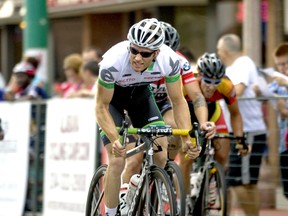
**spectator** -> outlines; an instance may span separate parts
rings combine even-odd
[[[102,59],[102,55],[103,55],[102,51],[98,48],[91,46],[92,47],[88,47],[83,50],[82,55],[83,61],[86,62],[91,60],[95,60],[98,64]]]
[[[35,75],[37,67],[34,67],[26,58],[26,61],[23,61],[15,65],[13,72],[15,79],[15,87],[16,87],[14,91],[6,92],[4,96],[5,100],[11,101],[18,100],[27,100],[42,99],[46,99],[49,97],[48,96],[44,89],[39,86],[32,85],[32,81]]]
[[[32,84],[33,86],[38,85],[40,87],[44,87],[44,83],[37,75],[37,71],[39,64],[39,59],[37,57],[33,56],[24,56],[22,61],[29,62],[36,70],[35,75],[34,75]],[[17,91],[19,87],[17,85],[16,76],[13,72],[7,86],[6,87],[6,92],[12,93],[13,95]]]
[[[280,131],[279,138],[280,138],[279,142],[280,160],[280,168],[283,188],[283,192],[286,198],[288,198],[288,171],[287,167],[288,161],[288,134],[287,129],[288,121],[288,108],[287,99],[280,98],[277,103],[277,109],[279,113],[278,123]],[[288,96],[287,86],[288,64],[288,43],[284,42],[279,44],[275,49],[273,53],[274,62],[276,66],[277,71],[279,71],[283,76],[274,76],[274,81],[269,84],[270,89],[278,96]]]
[[[99,73],[99,67],[97,62],[93,60],[85,63],[81,70],[81,76],[83,80],[83,82],[79,90],[71,94],[69,97],[94,97],[95,93],[96,85],[95,87],[96,83]]]
[[[80,74],[80,70],[83,63],[83,62],[82,58],[80,54],[74,54],[76,53],[66,56],[63,62],[63,67],[66,79],[67,80],[61,83],[55,83],[54,87],[55,95],[60,97],[67,98],[72,94],[79,90],[83,82],[83,81]]]
[[[233,34],[227,34],[220,38],[217,44],[217,51],[222,61],[226,66],[226,74],[231,80],[235,87],[237,97],[240,98],[239,103],[238,102],[243,121],[243,129],[247,137],[247,142],[252,148],[251,152],[248,156],[240,157],[237,154],[237,150],[232,145],[227,175],[227,184],[230,190],[234,190],[241,208],[242,208],[247,216],[255,216],[259,215],[259,197],[257,185],[262,157],[266,144],[266,126],[263,117],[261,102],[256,100],[241,100],[241,97],[255,97],[256,95],[254,88],[258,83],[257,68],[253,61],[249,57],[244,55],[241,51],[241,45],[240,38]],[[231,124],[227,116],[227,122],[231,132]]]

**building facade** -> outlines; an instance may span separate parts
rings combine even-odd
[[[196,57],[207,51],[211,52],[215,50],[218,37],[225,33],[235,33],[242,37],[243,33],[243,20],[244,22],[243,4],[249,0],[237,1],[225,0],[223,1],[211,0],[123,0],[47,0],[47,7],[49,23],[48,44],[48,64],[49,82],[60,81],[64,79],[62,63],[66,55],[76,52],[80,53],[85,47],[93,45],[105,51],[114,44],[126,38],[129,27],[134,23],[144,18],[150,17],[154,17],[172,24],[179,31],[181,39],[181,46],[186,46],[193,52]],[[25,0],[2,0],[0,11],[0,19],[1,49],[0,47],[1,70],[6,80],[10,77],[13,66],[22,58],[23,52],[23,28],[25,28],[23,21],[25,14]],[[267,12],[267,8],[263,8],[260,0],[254,0],[254,4],[261,8],[261,14],[255,15],[258,17]],[[256,38],[261,44],[262,38],[266,38],[266,32],[262,32],[260,38]],[[262,50],[259,50],[261,57],[259,64],[265,63]],[[282,40],[285,35],[280,33],[279,40]],[[277,0],[280,6],[284,1]],[[265,20],[261,23],[266,25]],[[265,1],[267,6],[269,1]],[[259,47],[263,47],[262,43]],[[37,14],[37,7],[35,11]]]

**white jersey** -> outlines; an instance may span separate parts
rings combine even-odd
[[[176,78],[180,76],[180,65],[179,56],[169,47],[165,45],[165,44],[161,46],[160,51],[156,59],[146,70],[142,72],[138,72],[134,71],[130,64],[129,55],[129,51],[130,41],[124,41],[115,45],[106,52],[103,56],[103,60],[99,63],[100,67],[99,79],[99,83],[104,86],[108,88],[113,88],[114,84],[118,85],[122,87],[134,86],[147,85],[164,77],[167,81],[172,82],[179,79]]]
[[[253,84],[258,84],[258,72],[256,66],[252,60],[247,56],[242,56],[235,60],[231,66],[226,67],[226,74],[231,80],[234,85],[240,84],[241,83],[245,85],[245,89],[242,96],[239,98],[238,103],[239,109],[241,113],[243,122],[243,130],[246,132],[251,132],[262,133],[266,131],[266,126],[263,118],[262,107],[262,102],[254,99],[241,99],[241,97],[257,97],[252,87]],[[226,111],[224,111],[225,117],[226,122],[228,123],[229,131],[232,131],[231,127],[230,118],[226,115],[230,112],[225,107]]]

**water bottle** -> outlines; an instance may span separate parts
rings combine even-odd
[[[126,201],[127,205],[129,205],[130,206],[132,202],[134,196],[138,186],[140,178],[140,175],[138,174],[134,174],[131,178],[129,183],[129,187],[126,197]]]
[[[201,172],[197,172],[195,173],[191,173],[190,176],[190,185],[191,189],[190,194],[192,198],[194,198],[198,197],[200,191],[201,183]]]

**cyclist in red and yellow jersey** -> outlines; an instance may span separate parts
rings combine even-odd
[[[240,111],[238,107],[238,103],[234,86],[230,80],[225,74],[225,68],[221,61],[215,53],[206,53],[198,59],[196,68],[197,68],[195,72],[198,73],[197,80],[200,86],[200,88],[206,100],[208,108],[208,120],[215,122],[217,133],[228,133],[228,128],[225,121],[223,113],[219,104],[219,100],[224,99],[231,115],[231,125],[235,136],[240,137],[236,141],[236,146],[239,150],[239,154],[244,155],[249,152],[246,150],[247,146],[244,137],[242,118]],[[230,149],[230,139],[214,139],[213,143],[215,151],[215,159],[225,168]],[[191,160],[185,160],[185,155],[180,152],[180,166],[182,169],[185,180],[190,179],[190,172],[192,164]],[[186,94],[186,99],[188,103],[192,122],[197,121],[196,115],[192,112],[194,108],[188,96]],[[192,194],[197,194],[197,190],[200,186],[198,181],[193,181],[193,177],[192,179],[194,191]],[[209,205],[214,205],[216,201],[209,201]],[[215,197],[212,193],[211,199]]]
[[[225,68],[221,61],[215,53],[206,53],[198,59],[197,64],[197,71],[198,75],[197,79],[199,83],[202,92],[206,100],[208,108],[208,116],[209,120],[215,122],[216,128],[217,133],[228,133],[228,129],[224,117],[224,115],[218,102],[220,99],[224,99],[229,109],[231,116],[231,121],[234,135],[236,136],[243,137],[243,130],[242,119],[241,114],[239,110],[234,86],[230,80],[225,74]],[[216,140],[218,141],[214,145],[216,152],[216,159],[221,165],[225,166],[229,152],[229,140],[227,139]],[[186,99],[190,108],[190,111],[193,110],[193,105],[190,101],[189,97],[186,95]],[[196,121],[197,119],[193,112],[191,112],[191,117],[192,121]]]

